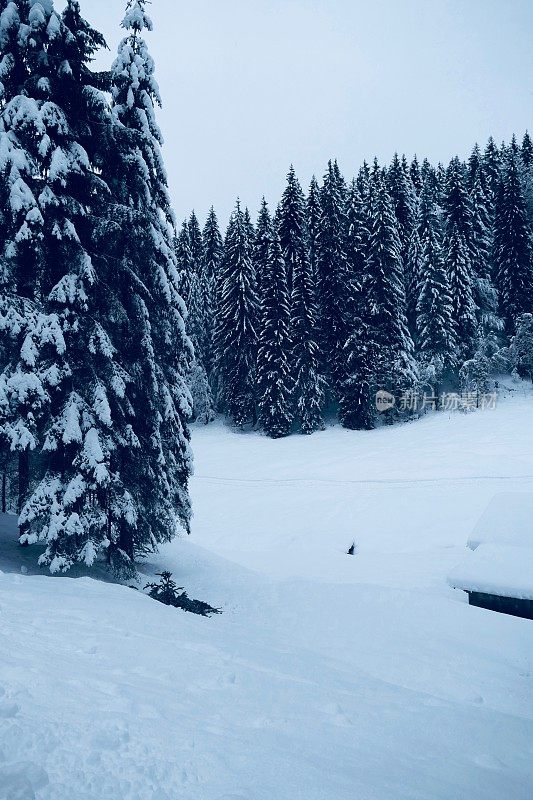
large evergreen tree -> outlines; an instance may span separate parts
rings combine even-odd
[[[291,347],[289,330],[290,322],[289,294],[287,283],[287,272],[278,233],[271,223],[270,232],[270,243],[267,260],[263,272],[260,302],[257,365],[257,385],[260,425],[267,435],[273,438],[279,438],[288,434],[292,424],[291,403],[291,390],[292,386],[290,357]]]
[[[51,5],[26,4],[28,41],[26,54],[28,75],[22,94],[6,100],[1,122],[11,141],[18,141],[31,168],[24,183],[24,199],[15,216],[24,211],[25,221],[7,251],[11,274],[17,275],[17,293],[33,303],[25,309],[26,338],[21,361],[10,377],[12,386],[30,380],[34,388],[38,381],[47,393],[46,414],[28,413],[35,425],[33,447],[38,442],[43,455],[25,465],[25,502],[20,515],[24,543],[44,542],[47,548],[39,560],[53,571],[65,569],[78,560],[91,565],[98,554],[120,551],[120,530],[131,513],[131,496],[114,458],[127,434],[122,371],[106,327],[111,300],[89,250],[98,233],[98,201],[108,190],[96,173],[103,160],[104,136],[110,127],[110,117],[88,66],[92,55],[104,41],[81,17],[77,2],[68,2],[61,19]],[[26,410],[19,402],[6,429],[19,432]],[[43,399],[40,395],[33,404],[37,408]]]
[[[320,192],[321,209],[318,236],[317,263],[317,280],[320,334],[319,339],[323,370],[328,382],[328,388],[331,398],[335,398],[340,383],[343,379],[343,352],[348,333],[347,307],[348,265],[346,250],[347,221],[346,208],[346,194],[344,182],[340,177],[336,163],[330,162]]]
[[[488,202],[484,176],[481,160],[476,167],[471,163],[472,232],[472,245],[471,249],[473,274],[473,296],[477,311],[477,316],[481,335],[486,339],[494,339],[503,325],[498,315],[498,296],[492,280],[493,232],[493,210]]]
[[[214,349],[215,318],[217,313],[218,293],[218,285],[220,277],[223,248],[223,241],[219,229],[217,217],[213,207],[211,207],[202,234],[203,248],[203,266],[205,273],[205,279],[208,289],[206,304],[205,334],[206,344],[205,366],[211,385],[215,384],[214,367],[215,354]]]
[[[393,160],[387,171],[386,184],[392,201],[397,222],[397,226],[400,243],[400,249],[404,271],[406,267],[409,247],[416,220],[415,216],[416,208],[416,194],[412,182],[396,152]]]
[[[505,167],[502,180],[497,195],[495,219],[494,248],[495,277],[500,296],[501,312],[505,322],[506,331],[510,334],[514,332],[515,321],[518,315],[531,312],[533,305],[533,270],[532,235],[528,220],[521,178],[519,160],[516,155],[511,154]]]
[[[311,187],[307,210],[310,215],[313,232],[312,236],[306,223],[306,208],[305,199],[299,183],[291,167],[277,216],[280,244],[285,262],[291,267],[290,320],[290,336],[292,344],[291,369],[294,381],[293,392],[295,413],[301,433],[308,434],[323,428],[322,410],[324,399],[324,382],[319,372],[317,332],[317,315],[315,271],[310,252],[316,253],[320,209],[319,204],[318,188],[313,180]]]
[[[309,255],[312,273],[316,281],[317,273],[317,263],[319,243],[319,237],[321,210],[320,201],[320,189],[315,176],[312,176],[306,203],[306,210],[308,241]]]
[[[219,374],[221,396],[228,414],[236,425],[241,426],[249,422],[256,423],[256,370],[258,301],[255,288],[255,277],[250,242],[250,232],[245,215],[238,201],[230,219],[225,240],[221,279],[220,297],[217,319],[216,342],[217,367]]]
[[[344,427],[355,430],[370,430],[375,427],[377,414],[375,398],[378,376],[377,364],[380,356],[378,344],[375,340],[376,331],[369,323],[372,317],[370,306],[371,298],[364,296],[363,302],[359,301],[354,313],[359,312],[359,316],[354,316],[350,334],[344,346],[344,372],[339,391],[339,420]]]
[[[292,164],[287,177],[287,183],[281,199],[276,218],[281,247],[287,270],[287,276],[289,292],[292,290],[293,273],[296,262],[300,261],[302,257],[302,248],[306,247],[304,221],[302,216],[304,200],[303,193]]]
[[[81,18],[78,2],[69,0],[61,20],[48,3],[30,17],[32,33],[31,75],[42,98],[36,97],[32,124],[43,124],[33,179],[39,184],[43,235],[30,237],[40,242],[44,256],[39,270],[33,273],[33,285],[39,287],[43,309],[57,318],[63,342],[48,335],[48,350],[33,347],[33,373],[45,372],[54,381],[47,413],[38,426],[43,455],[32,471],[31,492],[21,513],[26,542],[43,541],[47,546],[40,560],[56,572],[80,560],[90,565],[101,554],[122,574],[134,571],[134,559],[175,534],[179,521],[187,528],[190,512],[186,488],[190,459],[185,418],[189,408],[183,378],[189,352],[183,325],[184,308],[176,290],[177,274],[171,246],[171,216],[152,105],[157,96],[151,60],[139,33],[148,23],[142,2],[130,2],[124,22],[129,34],[122,44],[113,71],[114,115],[97,87],[106,86],[104,77],[92,74],[88,64],[104,40]]]
[[[364,292],[364,287],[367,277],[367,265],[369,241],[368,218],[367,210],[356,181],[354,179],[348,188],[346,214],[347,218],[346,229],[346,252],[348,271],[353,286],[359,296]]]
[[[420,205],[420,286],[416,310],[417,314],[417,345],[421,367],[421,375],[424,381],[430,385],[435,395],[438,395],[441,380],[454,367],[456,359],[456,342],[451,295],[441,244],[441,229],[436,206],[433,200],[431,188],[425,184],[422,190]]]
[[[256,283],[256,293],[260,298],[262,290],[262,278],[268,262],[272,235],[272,221],[267,202],[263,197],[257,221],[253,251],[253,259]]]
[[[477,320],[474,296],[474,276],[471,258],[477,257],[473,237],[472,212],[471,200],[467,190],[465,166],[454,156],[447,170],[444,203],[444,213],[445,223],[443,249],[450,289],[459,350],[465,360],[472,354],[477,332]]]
[[[365,322],[372,331],[371,339],[376,345],[375,375],[380,388],[388,389],[397,394],[411,390],[417,381],[417,371],[413,353],[413,342],[407,326],[405,294],[399,236],[393,207],[380,170],[374,168],[371,197],[371,226],[368,265],[369,277],[369,300],[368,309],[370,316]]]

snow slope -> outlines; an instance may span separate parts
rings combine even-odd
[[[148,575],[165,566],[191,594],[226,609],[223,615],[205,620],[156,603],[138,591],[84,577],[70,579],[21,574],[18,559],[29,557],[3,541],[0,550],[0,680],[0,799],[16,800],[328,800],[531,800],[533,783],[533,622],[467,606],[466,595],[447,586],[446,575],[463,557],[468,536],[490,499],[502,491],[533,491],[532,399],[528,394],[477,414],[433,415],[410,425],[357,434],[334,428],[308,438],[296,437],[274,442],[258,435],[240,435],[219,424],[193,432],[197,474],[191,484],[196,515],[192,538],[170,544],[144,568]],[[355,539],[358,551],[353,558],[344,552]]]

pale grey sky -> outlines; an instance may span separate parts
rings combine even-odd
[[[365,157],[389,161],[395,151],[446,162],[455,152],[466,156],[476,139],[483,145],[491,132],[498,141],[533,127],[533,0],[188,0],[154,0],[150,8],[155,30],[148,37],[165,106],[158,118],[165,137],[165,157],[178,221],[194,207],[202,221],[210,205],[214,205],[224,226],[238,194],[255,215],[263,193],[272,205],[279,199],[291,161],[305,186],[314,172],[321,176],[329,157],[337,157],[345,176],[351,177]],[[105,34],[111,50],[102,63],[109,64],[122,34],[119,28],[124,0],[80,0],[84,15]]]

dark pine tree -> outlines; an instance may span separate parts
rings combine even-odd
[[[130,405],[129,431],[132,439],[120,454],[123,469],[127,475],[135,525],[123,526],[118,545],[131,559],[153,551],[159,543],[168,541],[182,529],[188,531],[191,512],[187,486],[191,465],[187,419],[190,414],[190,399],[186,384],[192,361],[191,343],[185,334],[185,307],[179,292],[180,277],[174,247],[175,229],[161,149],[162,136],[156,121],[155,109],[161,102],[154,73],[155,67],[142,32],[152,30],[152,23],[146,12],[146,0],[129,0],[122,25],[127,35],[120,45],[111,72],[113,115],[118,130],[116,143],[109,154],[113,202],[108,209],[109,220],[121,218],[121,229],[109,256],[115,258],[108,269],[126,318],[114,333],[114,343],[126,366],[126,396]],[[102,245],[109,239],[105,229]]]
[[[317,261],[319,242],[320,219],[321,215],[320,196],[320,191],[318,183],[314,175],[310,184],[306,207],[309,255],[312,273],[316,282],[317,270]]]
[[[474,299],[474,278],[472,259],[476,254],[474,245],[471,200],[466,187],[466,169],[457,157],[453,157],[447,170],[444,203],[444,213],[445,223],[443,249],[451,294],[453,311],[456,329],[458,349],[464,359],[471,357],[477,333],[477,311]]]
[[[192,279],[195,269],[190,236],[189,227],[187,220],[183,220],[178,234],[175,238],[175,253],[179,278],[179,291],[186,303],[188,303]]]
[[[272,220],[265,197],[263,197],[257,220],[253,250],[253,259],[256,283],[256,293],[260,298],[262,290],[262,279],[269,257],[272,233]]]
[[[344,182],[339,179],[338,167],[330,161],[320,192],[321,213],[319,225],[317,261],[317,277],[320,335],[319,339],[323,370],[328,382],[327,388],[331,399],[336,397],[340,383],[343,379],[343,352],[348,333],[346,311],[348,266],[346,250],[347,219],[346,212],[346,198]]]
[[[112,273],[98,247],[110,198],[109,188],[98,174],[105,166],[114,125],[105,98],[98,90],[102,79],[89,70],[93,55],[105,42],[81,17],[78,2],[69,0],[61,19],[49,5],[32,4],[28,17],[32,38],[28,61],[34,94],[30,117],[39,136],[33,137],[34,169],[32,180],[39,188],[42,259],[30,278],[38,289],[46,319],[56,317],[56,350],[33,347],[34,372],[53,375],[54,388],[46,416],[39,421],[39,438],[43,457],[33,466],[31,491],[21,512],[21,521],[26,527],[23,539],[29,543],[41,540],[46,546],[39,560],[53,571],[68,569],[76,561],[89,565],[103,555],[121,572],[132,572],[139,509],[134,492],[136,484],[123,460],[128,449],[138,444],[129,424],[132,414],[124,356],[113,339],[123,310],[116,289],[117,275]],[[23,101],[29,119],[28,93]],[[175,509],[172,510],[172,527],[176,525]],[[64,342],[57,347],[59,332]]]
[[[191,255],[194,267],[194,271],[199,271],[203,260],[203,246],[202,235],[198,221],[194,210],[189,217],[188,226],[189,238],[191,251]]]
[[[281,247],[287,270],[287,276],[289,292],[292,290],[293,274],[295,263],[302,259],[302,247],[306,246],[303,214],[304,196],[299,182],[296,175],[292,164],[287,177],[287,183],[281,199],[276,218]]]
[[[287,272],[278,234],[271,223],[269,251],[263,274],[260,303],[257,363],[257,383],[259,414],[259,423],[266,434],[274,439],[285,436],[290,432],[292,421],[291,407],[292,403],[291,392],[292,387],[290,358],[291,354],[291,345],[289,332],[290,322],[289,294],[287,284]]]
[[[438,397],[442,378],[449,375],[456,362],[456,341],[451,294],[441,246],[442,235],[440,222],[430,187],[423,186],[420,203],[421,230],[420,265],[420,286],[417,307],[417,347],[419,355],[421,379],[431,387],[434,395]]]
[[[533,307],[532,233],[528,222],[526,206],[521,178],[520,162],[517,156],[511,153],[503,172],[503,179],[497,194],[494,233],[494,259],[496,284],[499,291],[501,314],[504,320],[506,332],[510,335],[514,332],[516,318],[521,314],[531,312]]]
[[[495,203],[497,191],[500,183],[501,167],[501,156],[498,148],[492,136],[488,140],[483,156],[483,169],[486,180],[486,188],[488,201],[492,205]]]
[[[354,179],[348,188],[347,197],[346,251],[348,270],[348,274],[359,299],[363,294],[367,277],[367,264],[369,243],[368,214],[356,181]]]
[[[350,334],[344,346],[344,374],[339,393],[339,419],[343,427],[354,430],[370,430],[375,427],[377,414],[375,399],[377,372],[376,367],[380,354],[374,335],[376,330],[367,322],[373,317],[369,305],[370,297],[365,297],[363,302],[359,301],[353,313],[359,312],[361,316],[354,316]]]
[[[530,226],[533,226],[533,142],[527,130],[522,141],[521,149],[520,151],[523,169],[522,179],[523,179],[524,192],[527,206],[528,215]]]
[[[497,333],[502,327],[502,322],[498,314],[498,296],[492,280],[493,230],[493,210],[488,202],[482,163],[478,160],[477,171],[473,172],[474,167],[471,163],[472,241],[471,253],[473,273],[473,296],[477,311],[480,336],[485,340],[495,340]]]
[[[218,223],[217,217],[213,207],[211,207],[203,230],[202,237],[204,250],[203,255],[203,265],[205,272],[205,277],[208,287],[208,296],[206,306],[206,340],[208,344],[205,360],[205,366],[211,385],[215,385],[214,364],[215,357],[214,350],[214,343],[215,321],[217,312],[218,284],[220,276],[223,251],[223,242]]]
[[[411,180],[416,193],[419,194],[421,190],[422,186],[422,177],[419,162],[416,155],[415,155],[412,161],[409,169],[410,175]]]
[[[242,426],[249,422],[256,423],[256,381],[257,325],[258,302],[255,287],[255,280],[250,243],[250,233],[244,213],[238,202],[232,214],[226,235],[222,268],[219,308],[217,317],[216,348],[221,397],[227,413],[236,425]]]
[[[278,210],[277,220],[283,259],[291,265],[292,287],[290,298],[291,317],[290,322],[290,333],[292,348],[290,364],[294,382],[293,391],[294,409],[301,433],[308,434],[323,428],[322,410],[324,401],[324,382],[319,372],[318,357],[315,273],[310,255],[310,237],[306,221],[306,207],[303,192],[291,167],[286,188]],[[311,216],[314,233],[313,251],[316,252],[319,218],[318,189],[313,181],[309,197],[308,212]]]
[[[405,292],[399,239],[396,220],[391,199],[384,184],[381,172],[375,168],[372,180],[370,243],[368,265],[369,275],[370,317],[367,323],[372,332],[371,339],[376,345],[375,375],[380,388],[387,389],[396,394],[411,390],[418,379],[413,353],[413,342],[407,326]]]
[[[404,271],[406,267],[409,247],[415,224],[416,196],[411,179],[407,174],[396,152],[393,160],[387,171],[386,183],[393,205],[397,222],[398,233],[400,240],[400,249]]]

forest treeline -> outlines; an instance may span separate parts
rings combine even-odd
[[[446,167],[395,155],[389,166],[364,163],[353,180],[345,180],[336,162],[330,162],[320,185],[314,178],[305,194],[292,167],[281,200],[272,213],[263,199],[255,226],[238,201],[223,240],[212,208],[202,232],[194,213],[181,227],[176,247],[189,314],[187,325],[196,356],[189,379],[195,418],[209,423],[216,411],[224,412],[237,425],[256,424],[269,436],[280,437],[296,430],[306,434],[323,428],[326,416],[334,413],[347,428],[370,429],[378,423],[375,393],[385,389],[396,397],[426,391],[438,400],[443,389],[484,393],[494,372],[515,370],[529,377],[533,371],[533,280],[532,241],[533,199],[533,143],[527,131],[522,140],[498,146],[491,137],[483,151],[476,145],[466,163],[455,156]],[[383,416],[390,422],[402,416],[398,404]]]

